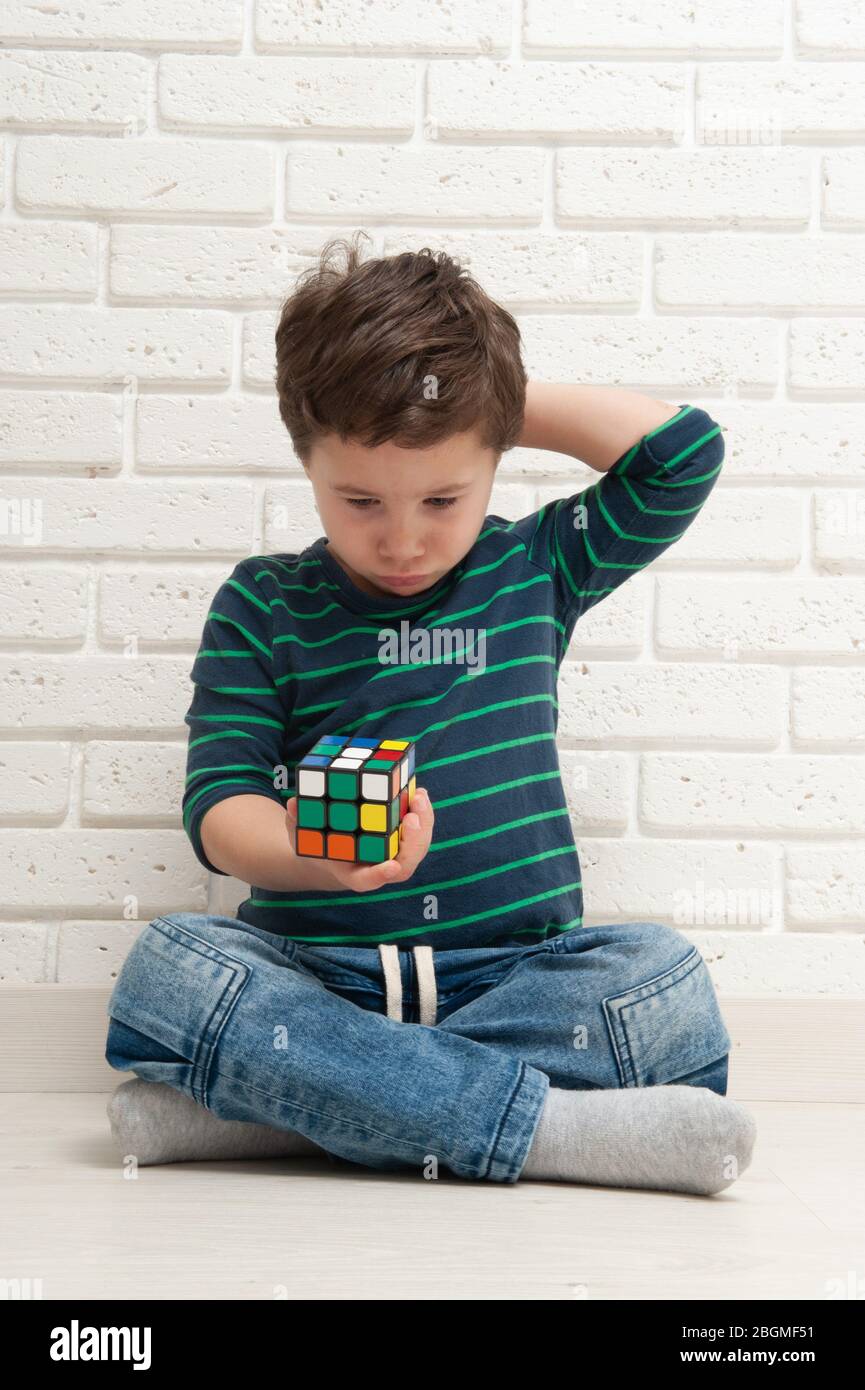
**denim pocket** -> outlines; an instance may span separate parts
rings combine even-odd
[[[144,928],[126,957],[108,1003],[109,1016],[153,1041],[170,1055],[161,1060],[143,1058],[143,1065],[168,1066],[179,1057],[190,1069],[188,1083],[193,1098],[206,1106],[209,1069],[216,1043],[252,971],[249,964],[217,947],[193,931],[166,919],[157,919]],[[146,1075],[136,1064],[137,1074]]]
[[[655,978],[602,1002],[622,1085],[636,1087],[667,1084],[716,1062],[730,1051],[731,1040],[722,1018],[708,968],[698,950],[694,949],[683,961]]]

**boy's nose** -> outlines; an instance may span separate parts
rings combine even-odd
[[[419,572],[423,567],[423,553],[417,543],[398,543],[391,535],[387,542],[387,549],[379,551],[383,567],[390,572],[405,573]]]

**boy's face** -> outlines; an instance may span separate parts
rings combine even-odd
[[[435,584],[469,552],[482,528],[495,475],[495,453],[482,447],[477,433],[459,433],[428,449],[403,449],[389,442],[368,450],[353,441],[343,445],[337,434],[329,434],[314,444],[307,469],[331,553],[358,588],[375,597],[418,593]],[[397,582],[402,575],[416,576],[408,582]]]

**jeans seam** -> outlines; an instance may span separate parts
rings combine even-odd
[[[494,1162],[498,1161],[497,1156],[502,1134],[517,1097],[527,1077],[527,1064],[522,1060],[516,1081],[502,1115],[490,1148],[486,1165],[483,1172],[477,1175],[483,1179],[488,1177]]]
[[[192,1065],[191,1086],[196,1097],[206,1109],[208,1104],[211,1074],[216,1046],[243,990],[251,977],[253,968],[246,962],[202,939],[186,928],[163,917],[159,917],[151,924],[158,930],[157,923],[162,922],[207,948],[204,952],[192,945],[179,942],[167,932],[160,933],[175,945],[184,945],[186,949],[206,959],[215,960],[231,972],[231,977],[225,984],[203,1030],[197,1059]],[[214,1025],[218,1018],[218,1026],[213,1034]]]
[[[371,1136],[377,1139],[385,1140],[388,1144],[404,1150],[410,1147],[414,1150],[418,1147],[403,1137],[391,1135],[368,1125],[357,1124],[341,1115],[333,1115],[328,1112],[293,1103],[278,1094],[253,1085],[244,1080],[244,1090],[265,1096],[304,1114],[314,1115],[333,1123],[341,1129],[349,1128],[366,1137]],[[439,1156],[447,1163],[463,1169],[465,1165],[453,1155],[444,1153]],[[213,1078],[221,1077],[230,1085],[236,1082],[234,1078],[214,1067],[210,1073]],[[414,1153],[406,1161],[413,1165],[417,1161]],[[262,1120],[257,1123],[270,1124],[268,1120]]]

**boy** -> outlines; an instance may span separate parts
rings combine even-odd
[[[583,928],[580,872],[556,752],[558,671],[578,618],[682,535],[713,488],[724,454],[720,428],[705,411],[621,390],[526,383],[516,322],[446,255],[423,251],[363,262],[357,246],[333,241],[284,304],[276,335],[278,408],[312,486],[325,534],[300,554],[260,555],[239,563],[215,596],[194,667],[183,825],[202,864],[253,885],[236,918],[182,913],[150,922],[133,946],[111,995],[107,1061],[140,1077],[118,1090],[109,1110],[117,1138],[144,1162],[249,1154],[323,1152],[375,1168],[428,1172],[440,1162],[458,1176],[513,1182],[521,1177],[716,1193],[749,1164],[755,1129],[749,1113],[725,1097],[730,1042],[703,958],[679,932],[652,922]],[[418,783],[394,861],[365,866],[296,856],[295,765],[320,738],[333,734],[414,740]],[[512,523],[485,512],[500,457],[517,444],[575,455],[604,475],[596,485]],[[418,640],[449,630],[453,661],[391,654],[405,624]]]

